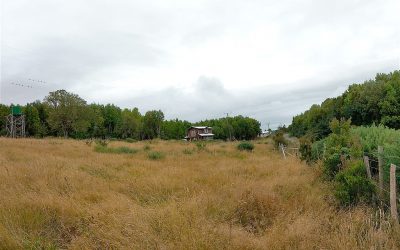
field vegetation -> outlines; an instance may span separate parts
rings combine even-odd
[[[165,141],[133,142],[113,141],[104,147],[114,150],[103,152],[98,150],[96,145],[87,144],[83,141],[64,139],[21,139],[15,140],[0,138],[0,249],[55,249],[59,248],[82,249],[396,249],[400,248],[400,227],[392,223],[383,210],[375,210],[361,203],[350,207],[342,208],[335,198],[331,182],[323,182],[321,176],[324,172],[318,167],[311,167],[293,158],[284,160],[270,141],[253,141],[253,151],[239,150],[237,142],[212,142],[197,144],[178,141]],[[134,153],[120,153],[117,148],[129,148]]]

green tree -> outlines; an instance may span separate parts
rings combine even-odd
[[[143,119],[143,125],[144,139],[153,139],[161,136],[161,127],[164,119],[164,115],[162,111],[160,110],[157,111],[155,110],[151,111],[147,111]]]
[[[48,96],[44,100],[45,104],[49,107],[49,114],[48,121],[51,128],[58,134],[68,137],[72,133],[78,134],[86,131],[89,126],[88,122],[85,118],[86,101],[81,98],[76,94],[70,93],[64,90],[58,90],[54,92],[50,92]]]
[[[49,113],[48,115],[49,110],[48,106],[45,104],[39,101],[36,101],[30,104],[34,107],[35,107],[38,112],[38,114],[40,122],[39,130],[37,132],[37,136],[43,137],[47,135],[50,129],[50,127],[48,123],[48,121]]]
[[[38,136],[39,134],[41,125],[40,120],[39,113],[35,106],[34,106],[31,104],[27,104],[25,108],[24,107],[24,111],[26,122],[26,132],[28,136]]]
[[[388,74],[377,74],[374,80],[367,81],[362,84],[353,84],[340,96],[336,98],[331,98],[326,100],[320,105],[313,105],[310,109],[299,115],[293,117],[292,123],[289,127],[290,133],[295,136],[300,137],[305,135],[313,140],[318,140],[324,138],[330,134],[329,123],[334,117],[338,119],[342,117],[347,119],[351,119],[353,124],[358,126],[363,125],[370,125],[374,123],[380,123],[391,128],[400,129],[400,71],[395,71]]]
[[[118,132],[118,128],[120,125],[122,118],[122,113],[120,108],[112,104],[107,104],[104,108],[103,110],[104,124],[105,127],[107,132],[106,131],[107,136],[117,137],[119,135]]]
[[[87,114],[86,116],[89,122],[89,126],[85,137],[89,137],[93,138],[94,137],[105,137],[106,133],[106,129],[104,126],[104,121],[103,112],[104,106],[102,105],[94,104],[90,104],[87,108]]]
[[[191,123],[187,121],[183,121],[176,119],[174,120],[164,121],[162,125],[161,132],[161,137],[164,139],[183,139],[186,135],[187,130],[191,125]]]
[[[141,127],[141,122],[142,118],[140,113],[137,108],[132,109],[134,110],[125,109],[122,111],[121,116],[121,120],[119,128],[119,131],[122,138],[131,138],[140,139]]]
[[[6,135],[6,116],[10,114],[10,107],[2,104],[0,104],[0,135]]]

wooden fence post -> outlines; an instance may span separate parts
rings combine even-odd
[[[364,156],[364,162],[366,169],[368,178],[371,179],[372,177],[370,167],[369,161],[369,157],[368,156]]]
[[[390,170],[390,202],[391,212],[391,216],[395,222],[396,221],[398,224],[398,220],[397,201],[396,196],[397,192],[396,183],[396,165],[392,164],[391,163]]]
[[[285,160],[286,158],[286,153],[285,155],[284,145],[282,144],[280,144],[280,146],[282,153],[284,157]]]
[[[382,158],[383,152],[383,148],[382,146],[378,146],[378,161],[379,179],[379,193],[381,198],[383,197],[383,193],[382,191],[384,187],[383,185],[384,181],[383,162],[383,156]]]

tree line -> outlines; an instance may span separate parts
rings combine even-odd
[[[48,94],[43,101],[36,101],[21,107],[26,118],[26,130],[27,136],[35,137],[58,136],[81,139],[88,138],[113,138],[142,140],[158,138],[165,139],[181,139],[185,137],[187,129],[193,125],[203,125],[213,127],[214,138],[223,140],[232,139],[248,140],[253,139],[261,133],[260,124],[257,120],[247,117],[239,116],[207,120],[195,123],[179,119],[165,120],[164,113],[160,110],[155,110],[147,111],[144,115],[139,112],[138,108],[128,109],[129,108],[122,109],[114,104],[89,104],[83,99],[74,93],[70,93],[64,90],[57,90]],[[6,122],[5,117],[10,114],[10,110],[11,106],[0,104],[0,135],[6,135]]]
[[[367,155],[376,163],[378,156],[384,159],[383,173],[388,173],[391,163],[400,164],[398,157],[399,153],[400,125],[400,70],[387,74],[377,74],[375,79],[367,81],[361,84],[353,84],[339,97],[326,99],[321,105],[314,105],[307,111],[294,117],[292,123],[288,129],[291,134],[301,139],[299,149],[302,159],[309,163],[320,162],[325,178],[334,182],[335,195],[342,205],[351,206],[358,203],[379,205],[383,201],[387,201],[385,197],[377,198],[377,189],[373,179],[369,179],[362,156]],[[384,146],[386,150],[382,153],[378,152],[378,146]]]
[[[335,118],[339,119],[343,118],[350,119],[352,124],[358,126],[363,126],[375,124],[380,124],[390,128],[400,129],[400,71],[395,71],[388,74],[377,74],[375,79],[367,81],[361,84],[353,84],[339,97],[326,99],[321,105],[314,105],[308,110],[301,114],[294,117],[289,128],[291,134],[298,137],[306,136],[314,140],[318,140],[329,135],[331,131],[329,127],[330,121]]]

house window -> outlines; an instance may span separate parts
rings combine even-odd
[[[208,129],[206,127],[204,130],[204,133],[208,134],[206,133],[208,133]]]

